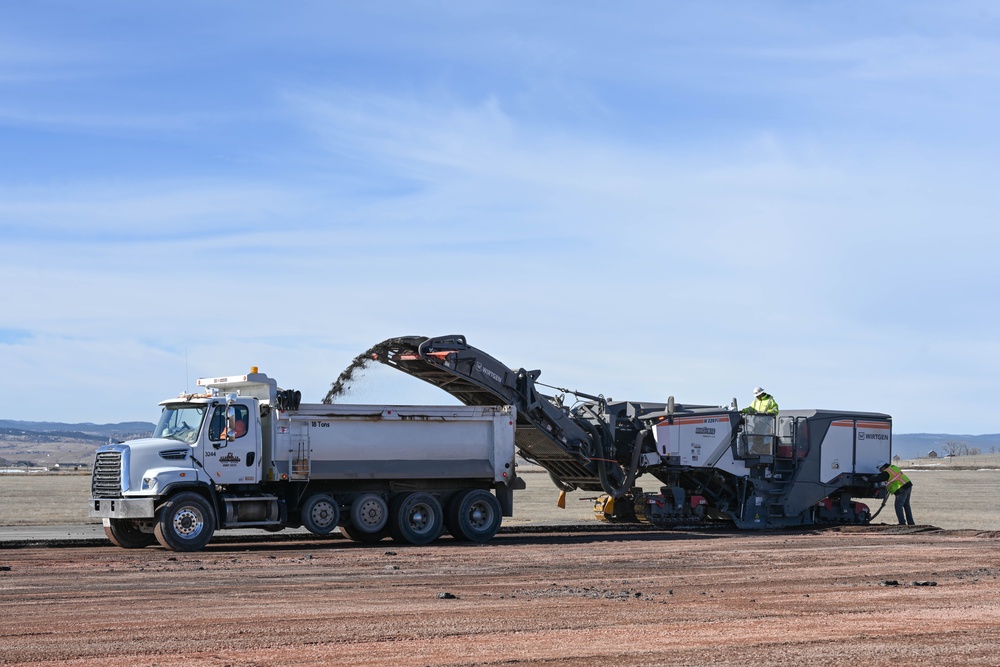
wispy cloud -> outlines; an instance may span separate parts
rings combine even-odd
[[[231,371],[254,363],[316,398],[353,355],[389,335],[459,333],[511,364],[543,368],[547,380],[622,397],[724,400],[764,383],[788,404],[873,408],[924,423],[926,388],[939,385],[986,411],[959,386],[985,387],[996,370],[974,361],[994,354],[997,224],[996,131],[992,116],[998,38],[975,18],[983,6],[880,5],[849,19],[842,9],[792,3],[699,5],[629,2],[613,6],[569,3],[377,6],[312,4],[307,18],[264,5],[231,17],[209,7],[194,26],[173,12],[103,5],[78,28],[22,7],[0,41],[0,229],[0,280],[9,285],[0,317],[0,363],[30,396],[86,386],[95,403],[140,417],[138,408],[182,389],[183,376]],[[95,413],[65,416],[69,421],[113,421],[118,416]],[[834,406],[847,386],[856,405]],[[120,389],[139,375],[142,391]]]

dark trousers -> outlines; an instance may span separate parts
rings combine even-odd
[[[900,525],[914,525],[914,521],[910,505],[910,497],[912,489],[912,483],[908,483],[896,491],[895,498],[895,511]]]

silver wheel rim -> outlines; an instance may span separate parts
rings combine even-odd
[[[492,508],[486,502],[476,502],[471,507],[469,513],[469,525],[475,529],[481,530],[489,526],[493,519],[493,515]]]
[[[408,514],[408,521],[409,525],[413,531],[419,534],[425,533],[433,526],[434,520],[434,512],[432,508],[424,503],[418,503],[411,508]]]
[[[173,529],[177,536],[186,539],[192,539],[197,537],[202,531],[204,527],[204,518],[201,512],[195,507],[184,507],[174,515],[172,523]]]
[[[385,508],[384,504],[375,499],[369,499],[362,503],[360,510],[357,515],[360,519],[362,526],[370,529],[382,525],[385,519]]]
[[[329,526],[332,522],[334,515],[334,509],[328,501],[322,501],[317,503],[311,508],[310,517],[316,525],[324,528]]]

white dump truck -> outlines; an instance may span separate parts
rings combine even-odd
[[[202,392],[161,401],[162,413],[152,437],[103,446],[96,451],[89,515],[102,519],[107,537],[122,548],[143,548],[156,542],[173,551],[196,551],[206,546],[217,529],[256,528],[272,531],[301,526],[320,536],[339,528],[342,535],[356,541],[378,541],[387,536],[410,544],[428,544],[447,531],[457,539],[485,543],[497,533],[503,516],[513,515],[513,490],[524,486],[515,476],[515,408],[508,406],[403,406],[303,404],[297,391],[280,389],[275,380],[253,368],[247,374],[197,380]]]

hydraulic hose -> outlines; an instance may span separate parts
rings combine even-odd
[[[645,438],[650,432],[648,429],[643,429],[638,433],[634,442],[629,471],[621,487],[621,493],[623,494],[629,490],[634,484],[638,470],[642,447],[642,443]]]
[[[604,492],[614,499],[622,498],[631,488],[636,478],[641,454],[641,444],[650,431],[646,428],[638,433],[634,443],[629,469],[621,485],[616,488],[609,479],[608,467],[611,462],[607,459],[604,446],[604,441],[599,432],[595,428],[593,434],[597,449],[598,477]]]
[[[875,519],[886,505],[889,495],[887,491],[882,498],[882,502],[880,506],[876,512],[870,517],[868,521],[869,523]]]

